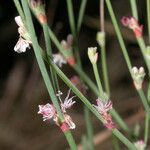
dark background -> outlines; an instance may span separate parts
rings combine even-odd
[[[41,117],[37,113],[39,104],[43,104],[49,102],[49,98],[37,66],[33,50],[29,50],[25,53],[20,54],[16,53],[13,49],[18,39],[17,26],[13,18],[18,15],[12,0],[1,0],[0,5],[0,80],[0,149],[5,150],[24,150],[26,149],[31,150],[64,149],[68,146],[65,139],[62,134],[56,126],[51,124],[50,125],[43,122]],[[138,112],[141,108],[138,102],[138,97],[133,87],[131,78],[126,65],[112,25],[106,7],[105,12],[106,21],[105,28],[106,26],[107,58],[112,100],[117,110],[126,118],[127,118],[133,114],[133,112]],[[79,45],[82,62],[84,69],[90,76],[94,80],[91,66],[87,57],[87,48],[93,46],[93,47],[98,46],[95,39],[97,31],[99,31],[99,1],[92,1],[88,0],[83,24],[79,38]],[[133,65],[144,66],[143,60],[136,41],[131,31],[121,25],[120,20],[122,16],[131,16],[130,2],[128,1],[113,0],[112,3],[117,19],[125,40],[129,55]],[[67,34],[71,33],[70,31],[66,6],[66,2],[59,0],[46,0],[46,7],[49,24],[57,36],[59,40],[66,39]],[[77,142],[80,143],[81,135],[85,133],[85,125],[83,117],[83,107],[79,101],[70,113],[74,120],[77,126],[76,130],[72,132],[75,136]],[[147,37],[147,28],[145,2],[138,0],[137,3],[139,12],[140,23],[144,25],[144,37],[147,45],[148,43]],[[44,44],[42,30],[34,18],[35,27],[40,44],[44,49]],[[103,128],[99,123],[96,118],[92,116],[92,120],[94,125],[94,134],[98,133]],[[76,20],[77,20],[80,3],[80,0],[74,0],[74,11]],[[69,67],[65,66],[63,70],[69,78],[76,73]],[[97,149],[111,149],[111,144],[101,144],[97,144]],[[63,90],[64,94],[67,89],[64,84],[60,80],[62,92]],[[95,98],[89,90],[89,96],[93,102]],[[53,44],[53,51],[57,53],[57,50]],[[146,87],[146,81],[143,86]],[[100,63],[99,65],[100,71],[101,69]]]

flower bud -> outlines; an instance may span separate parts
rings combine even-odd
[[[45,12],[45,6],[43,2],[43,0],[29,0],[30,7],[35,15],[38,19],[41,24],[46,24],[47,22],[47,18]]]
[[[88,50],[88,56],[92,64],[96,64],[96,63],[98,59],[97,47],[89,47]]]
[[[100,47],[104,47],[105,45],[105,32],[100,31],[102,32],[97,32],[97,34],[96,39]]]
[[[145,73],[145,71],[143,67],[141,67],[138,69],[137,67],[133,67],[132,70],[132,75],[134,82],[135,87],[138,91],[139,90],[142,88],[142,84],[144,79]]]

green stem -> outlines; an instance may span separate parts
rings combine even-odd
[[[150,0],[146,0],[147,10],[147,19],[148,29],[149,43],[150,45]]]
[[[136,0],[130,0],[130,3],[132,11],[133,17],[137,19],[138,21],[138,16],[137,9]]]
[[[146,46],[143,38],[141,37],[142,38],[137,38],[138,43],[142,53],[144,59],[149,72],[150,75],[150,64],[147,60],[146,55],[145,57]]]
[[[32,20],[31,15],[28,4],[28,1],[26,0],[21,0],[24,12],[25,12],[25,15],[27,23],[28,30],[32,40],[32,43],[34,50],[37,61],[42,75],[47,88],[48,92],[55,107],[57,111],[59,117],[62,122],[64,121],[64,118],[59,105],[57,98],[55,94],[50,80],[47,72],[46,67],[43,60],[41,53],[41,48],[39,46],[35,32]],[[64,133],[68,142],[71,147],[72,150],[77,150],[76,145],[71,133],[70,132],[70,131]]]
[[[120,146],[117,138],[113,135],[112,134],[112,138],[113,146],[114,150],[120,150]]]
[[[52,57],[52,51],[50,39],[48,32],[48,25],[46,24],[42,24],[42,26],[44,34],[45,41],[46,47],[47,57]],[[54,74],[52,69],[50,65],[50,71],[52,82],[52,84],[56,93],[57,90],[56,87]]]
[[[22,19],[22,20],[26,20],[25,19],[24,13],[20,4],[19,0],[13,0],[16,8],[18,12]]]
[[[90,148],[90,150],[94,150],[93,136],[93,128],[91,123],[91,119],[89,109],[87,109],[86,105],[84,108],[84,113],[86,125],[87,131],[87,135]]]
[[[92,65],[94,73],[96,80],[97,85],[99,90],[99,96],[103,97],[102,98],[102,100],[108,100],[104,97],[104,93],[103,90],[102,85],[98,71],[97,64],[93,63]]]
[[[145,144],[147,145],[148,138],[149,132],[149,127],[150,123],[149,125],[150,121],[150,115],[146,114],[145,122],[145,126],[144,139]]]
[[[79,34],[81,28],[82,22],[84,15],[85,10],[87,2],[87,0],[82,0],[81,3],[78,17],[77,26],[77,33]]]
[[[110,96],[110,89],[109,84],[108,73],[106,59],[106,51],[105,47],[101,47],[101,55],[102,69],[103,73],[104,85],[106,92],[108,96],[109,98]]]
[[[138,90],[138,92],[139,94],[144,107],[148,115],[150,115],[150,108],[147,100],[144,94],[143,90]]]
[[[76,31],[75,24],[75,20],[73,10],[72,0],[66,0],[67,4],[68,11],[68,15],[70,24],[71,31],[73,35],[74,39],[76,36]]]
[[[127,50],[124,43],[123,38],[118,25],[114,12],[111,4],[110,0],[105,0],[106,2],[106,6],[107,4],[108,10],[110,15],[115,29],[117,37],[121,47],[124,57],[130,73],[132,76],[131,69],[132,67],[129,56],[128,55]]]
[[[71,82],[66,76],[53,62],[49,61],[50,65],[54,68],[57,73],[67,86],[71,88],[72,90],[80,99],[97,118],[103,123],[104,123],[103,117],[98,113],[98,112],[90,103],[84,96]],[[132,150],[136,150],[135,146],[120,132],[116,129],[113,129],[112,132],[116,137],[118,137],[119,140],[123,142],[121,143],[124,143],[128,148]]]
[[[77,150],[77,147],[73,137],[70,131],[66,131],[68,132],[64,132],[64,134],[68,142],[71,149],[72,150]]]

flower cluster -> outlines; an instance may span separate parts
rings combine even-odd
[[[71,77],[70,81],[77,87],[79,91],[83,93],[85,96],[88,88],[83,82],[82,82],[78,76],[74,75],[75,76]]]
[[[15,17],[15,21],[19,27],[18,30],[19,36],[20,34],[19,39],[17,43],[14,48],[14,52],[15,51],[19,53],[25,52],[28,47],[30,50],[30,44],[32,43],[30,39],[30,37],[24,25],[20,16],[16,16],[18,17]]]
[[[137,67],[133,67],[132,70],[132,74],[134,82],[134,85],[137,90],[141,89],[142,88],[142,84],[144,79],[145,73],[145,71],[143,67],[141,67],[138,69]]]
[[[67,64],[67,62],[65,58],[64,58],[62,54],[58,53],[57,54],[53,54],[53,62],[60,67],[64,66],[63,65],[63,64]]]
[[[61,122],[54,106],[54,105],[48,103],[45,105],[39,105],[39,109],[38,114],[42,114],[43,116],[43,121],[50,120],[52,119],[55,123],[57,125],[61,128],[63,132],[64,132],[70,129],[75,129],[75,125],[71,118],[66,112],[66,110],[70,108],[74,105],[75,101],[73,101],[74,96],[70,98],[69,99],[70,95],[70,89],[65,99],[64,98],[64,102],[62,101],[61,96],[63,93],[59,91],[58,92],[56,95],[56,97],[57,95],[60,101],[61,110],[64,118],[64,122]]]
[[[143,32],[143,25],[139,25],[138,21],[133,17],[128,18],[130,17],[123,17],[121,20],[121,21],[123,25],[128,27],[128,28],[132,29],[136,37],[136,38],[140,38],[142,36]]]
[[[107,112],[112,109],[112,102],[110,100],[106,101],[102,101],[102,100],[98,98],[96,101],[97,103],[97,105],[93,105],[102,116],[104,120],[104,123],[105,127],[111,130],[114,128],[114,123],[113,123],[111,115]]]
[[[146,145],[144,141],[142,140],[140,140],[134,143],[134,144],[137,149],[138,150],[145,150]]]
[[[64,56],[66,59],[69,65],[74,66],[76,63],[73,53],[72,49],[73,41],[73,37],[70,33],[67,37],[67,40],[63,40],[61,41],[61,45],[65,51],[64,50],[64,54],[63,52]]]

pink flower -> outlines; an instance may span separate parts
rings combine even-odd
[[[63,93],[59,91],[57,91],[59,92],[55,95],[58,96],[59,100],[60,100],[62,112],[65,113],[66,111],[66,109],[68,109],[72,107],[76,102],[72,100],[74,99],[72,98],[76,97],[74,96],[70,98],[69,98],[71,90],[69,90],[67,95],[65,99],[64,98],[64,102],[62,101],[61,96]]]
[[[38,114],[42,114],[43,116],[43,121],[49,120],[55,117],[56,117],[56,111],[54,106],[48,103],[45,105],[39,105],[39,109]]]
[[[97,102],[97,106],[95,105],[93,105],[98,111],[101,115],[102,114],[107,113],[111,108],[112,110],[112,102],[110,100],[106,101],[107,102],[100,100],[99,98],[95,101]]]
[[[115,126],[112,120],[111,114],[110,116],[108,112],[108,111],[112,109],[112,102],[110,100],[106,101],[103,101],[98,98],[96,101],[97,102],[97,106],[95,105],[93,105],[98,111],[102,116],[104,120],[104,123],[105,127],[109,129],[110,130],[112,130]]]
[[[132,29],[136,37],[136,38],[140,38],[142,36],[143,32],[143,25],[139,25],[137,20],[133,17],[128,18],[130,17],[122,17],[121,21],[123,25],[128,27],[128,28]]]
[[[70,116],[66,113],[66,109],[70,108],[75,102],[76,101],[71,100],[75,97],[74,96],[70,98],[69,99],[70,93],[70,89],[64,101],[63,103],[60,97],[62,94],[61,90],[60,92],[59,90],[57,95],[60,101],[60,103],[62,114],[64,118],[64,120],[65,121],[61,122],[59,116],[56,111],[56,109],[53,105],[48,103],[45,105],[39,105],[39,109],[38,114],[42,114],[43,116],[43,121],[44,121],[48,120],[53,119],[54,123],[59,126],[63,132],[65,132],[69,130],[70,129],[75,129],[76,126],[75,125]]]

